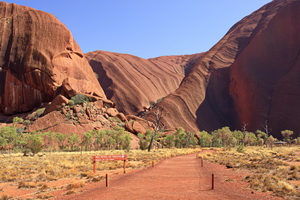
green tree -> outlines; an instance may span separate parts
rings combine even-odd
[[[7,146],[9,150],[14,148],[17,144],[18,138],[18,133],[16,132],[16,128],[12,126],[5,126],[0,129],[0,137],[1,137],[5,140],[7,145],[5,146]]]
[[[286,142],[291,143],[291,139],[290,141],[291,138],[291,134],[292,135],[295,133],[293,131],[289,130],[285,130],[281,131],[281,133],[284,138]]]
[[[266,143],[266,141],[268,137],[267,133],[264,132],[260,130],[258,130],[256,131],[257,139],[257,144],[261,146],[265,143]]]
[[[175,140],[174,142],[175,138],[173,134],[170,134],[168,135],[165,137],[164,137],[162,141],[167,148],[173,148],[175,145]]]
[[[229,127],[224,127],[221,129],[216,130],[213,132],[213,136],[216,138],[222,139],[221,140],[221,146],[225,147],[234,145],[236,145],[231,143],[235,142],[236,142],[236,141],[233,136],[231,131],[230,131]]]
[[[107,136],[107,131],[105,130],[101,130],[103,131],[95,131],[94,134],[94,139],[95,137],[94,144],[95,150],[100,150],[105,148],[105,143]]]
[[[243,143],[244,133],[242,131],[236,130],[232,132],[233,137],[236,139],[238,145],[243,145]]]
[[[59,148],[61,149],[59,150],[64,150],[65,149],[65,145],[66,135],[65,135],[61,133],[56,133],[55,136],[57,140]]]
[[[250,132],[247,132],[246,130],[244,137],[244,145],[248,145],[251,146],[256,145],[257,139],[256,135],[254,133]]]
[[[34,155],[38,153],[42,150],[43,146],[43,138],[38,134],[31,134],[29,137],[26,145],[28,149],[30,149],[33,154]]]
[[[7,142],[4,138],[0,136],[0,149],[5,149],[6,145],[7,147]]]
[[[48,132],[46,132],[42,133],[44,144],[44,149],[46,149],[51,152],[53,151],[51,150],[53,150],[56,137],[55,136],[56,134],[50,131]]]
[[[267,144],[269,145],[272,150],[273,146],[273,145],[275,141],[275,138],[271,135],[270,135],[267,140]]]
[[[154,143],[156,138],[157,138],[157,134],[163,130],[165,126],[164,125],[162,122],[164,115],[166,115],[166,113],[165,113],[159,108],[154,112],[153,113],[155,117],[154,121],[153,122],[153,128],[154,130],[150,140],[148,148],[148,152],[150,152],[153,144]]]
[[[72,132],[69,136],[68,134],[68,144],[71,151],[75,151],[78,150],[78,144],[80,140],[79,136],[77,134],[73,133]]]
[[[212,145],[212,134],[211,136],[208,132],[204,131],[202,131],[198,133],[199,137],[199,143],[201,147],[211,147]]]
[[[146,150],[149,146],[151,139],[152,135],[153,135],[151,130],[147,130],[145,134],[146,135],[139,133],[138,135],[139,141],[139,145],[141,150]]]
[[[174,133],[175,137],[175,147],[180,148],[184,148],[186,145],[186,137],[187,137],[186,133],[182,127],[178,127],[176,130],[175,135]]]
[[[130,133],[126,132],[124,132],[121,136],[120,145],[118,146],[120,146],[122,150],[130,150],[131,146],[131,142],[132,138],[131,139]]]
[[[82,150],[84,146],[85,151],[91,150],[92,142],[92,133],[93,132],[89,131],[85,133],[84,132],[83,137],[81,143],[81,144]]]

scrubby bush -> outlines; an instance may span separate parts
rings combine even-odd
[[[13,121],[14,124],[23,123],[24,119],[20,117],[15,117],[14,116]]]
[[[71,98],[71,101],[73,101],[75,105],[84,103],[85,102],[90,102],[90,99],[86,96],[82,94],[78,94],[76,95]],[[69,103],[70,105],[70,100]]]
[[[145,134],[143,134],[139,133],[138,135],[139,141],[139,145],[141,150],[145,150],[148,149],[151,139],[152,133],[152,131],[148,130],[147,130]]]
[[[73,101],[72,99],[68,101],[70,102],[68,104],[71,106],[75,105],[74,99]]]

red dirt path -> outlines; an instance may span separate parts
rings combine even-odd
[[[257,200],[282,199],[283,198],[273,197],[266,193],[262,193],[246,189],[247,183],[242,181],[245,175],[244,172],[227,169],[223,166],[216,164],[209,163],[204,161],[204,167],[201,167],[200,159],[196,159],[195,153],[191,155],[181,156],[166,160],[161,162],[153,168],[151,168],[115,177],[110,181],[110,185],[107,189],[103,181],[99,182],[97,187],[79,194],[64,196],[63,199],[85,199],[83,200],[92,199],[110,200],[115,199],[129,200],[152,199],[175,199],[179,200],[186,199],[195,199],[199,200],[203,199],[208,200],[238,200],[242,199]],[[211,174],[215,173],[215,189],[211,191]]]

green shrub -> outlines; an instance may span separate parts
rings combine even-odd
[[[19,117],[14,117],[13,120],[14,125],[15,124],[19,123],[23,123],[24,119]]]
[[[24,120],[23,123],[25,125],[30,125],[31,123],[31,121],[29,120]]]
[[[90,102],[90,99],[86,96],[82,94],[78,94],[74,96],[70,99],[73,101],[75,105],[84,103],[85,102]],[[69,103],[70,105],[70,102]]]
[[[71,101],[70,99],[68,104],[71,106],[75,105],[74,100],[71,99]]]

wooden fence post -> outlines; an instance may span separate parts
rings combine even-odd
[[[212,190],[214,190],[214,174],[212,174]]]
[[[96,161],[93,157],[93,172],[96,173]]]
[[[124,169],[124,173],[126,173],[126,160],[124,160],[123,169]]]
[[[109,179],[108,181],[109,177],[108,179],[108,174],[106,174],[106,187],[109,187]]]

